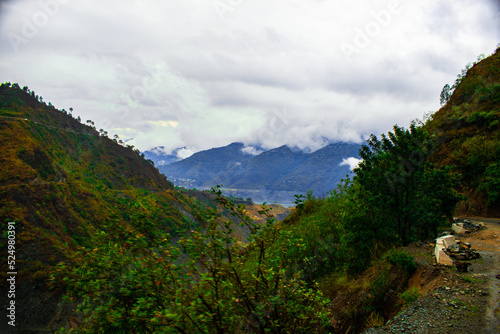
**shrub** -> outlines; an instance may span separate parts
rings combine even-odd
[[[417,266],[412,255],[408,254],[405,250],[399,249],[393,249],[388,252],[386,256],[388,262],[403,269],[409,276],[414,273],[417,267]]]
[[[407,306],[416,301],[420,296],[420,291],[415,287],[412,288],[402,293],[400,297],[403,301],[404,302],[404,306]]]
[[[328,322],[331,317],[327,306],[328,301],[316,287],[307,286],[298,274],[286,276],[282,252],[271,252],[273,245],[283,233],[266,207],[259,212],[267,217],[266,223],[260,224],[252,221],[246,214],[244,205],[234,206],[233,202],[222,196],[220,190],[216,188],[217,202],[221,209],[229,210],[251,232],[247,243],[242,243],[232,236],[234,230],[232,221],[224,221],[217,212],[207,212],[203,228],[194,229],[174,244],[169,241],[169,236],[157,229],[151,223],[148,233],[141,233],[137,227],[145,224],[132,221],[129,227],[111,222],[101,231],[95,232],[92,247],[87,249],[82,248],[72,256],[74,267],[61,263],[53,277],[54,283],[62,280],[70,297],[83,300],[78,309],[86,318],[78,332],[101,333],[119,332],[190,333],[198,332],[209,333],[265,332],[276,333],[321,333],[328,329]]]

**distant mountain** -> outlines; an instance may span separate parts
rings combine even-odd
[[[159,171],[172,179],[177,181],[177,185],[189,188],[196,187],[201,187],[209,180],[217,178],[221,172],[227,169],[231,169],[234,165],[246,160],[253,156],[242,152],[243,144],[239,143],[234,143],[224,147],[215,148],[199,152],[183,160],[159,167]]]
[[[307,153],[284,146],[265,151],[257,155],[247,154],[242,143],[233,143],[227,146],[199,152],[186,159],[159,167],[160,172],[166,175],[175,185],[188,188],[208,188],[222,183],[225,190],[232,195],[246,198],[250,197],[255,201],[260,202],[264,201],[291,204],[294,194],[304,194],[311,189],[314,194],[320,195],[332,190],[343,177],[350,172],[350,166],[341,163],[346,159],[352,157],[358,157],[359,144],[347,143],[338,143],[332,144],[312,153]]]
[[[161,166],[175,162],[181,160],[175,153],[174,151],[174,154],[166,154],[162,151],[164,147],[158,147],[151,150],[145,151],[143,152],[145,156],[145,158],[154,161],[156,166]]]

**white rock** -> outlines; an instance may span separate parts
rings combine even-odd
[[[451,235],[447,236],[444,236],[436,239],[436,243],[434,253],[435,253],[436,261],[439,264],[449,266],[453,266],[453,260],[444,252],[444,248],[445,249],[454,244],[455,244],[455,237]]]

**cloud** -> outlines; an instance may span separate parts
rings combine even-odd
[[[264,152],[264,151],[252,146],[245,146],[247,147],[243,147],[241,151],[244,153],[251,155],[258,155]]]
[[[191,151],[193,150],[182,148],[178,150],[176,154],[178,158],[183,159],[187,158],[196,152]]]
[[[346,158],[338,165],[342,166],[345,165],[349,166],[350,170],[354,170],[353,169],[358,167],[359,162],[363,161],[362,160],[352,157],[348,158]]]
[[[149,0],[110,1],[85,0],[19,0],[2,3],[0,15],[0,68],[3,80],[25,84],[59,108],[74,108],[74,114],[95,121],[97,127],[118,135],[142,150],[163,146],[166,153],[183,147],[182,155],[239,141],[262,148],[271,148],[286,144],[311,151],[337,140],[360,142],[372,133],[378,134],[389,131],[395,123],[406,127],[411,120],[439,108],[439,94],[445,83],[452,83],[462,68],[480,54],[493,52],[500,38],[500,10],[495,1],[440,0],[412,2],[392,0],[318,1],[209,1],[195,0],[160,2]],[[344,45],[353,46],[357,51],[346,56]],[[220,2],[227,4],[224,10],[213,5]]]

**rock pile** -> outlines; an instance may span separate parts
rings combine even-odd
[[[478,231],[484,228],[484,223],[478,222],[480,223],[470,222],[472,221],[466,219],[454,218],[454,222],[452,225],[452,231],[456,234],[462,235],[464,234],[473,232]]]
[[[463,272],[467,272],[467,269],[470,263],[464,261],[474,260],[480,257],[480,254],[473,249],[472,249],[470,244],[462,242],[459,240],[455,240],[455,236],[450,235],[437,238],[434,252],[435,254],[437,264],[448,266],[456,266],[458,271]]]

